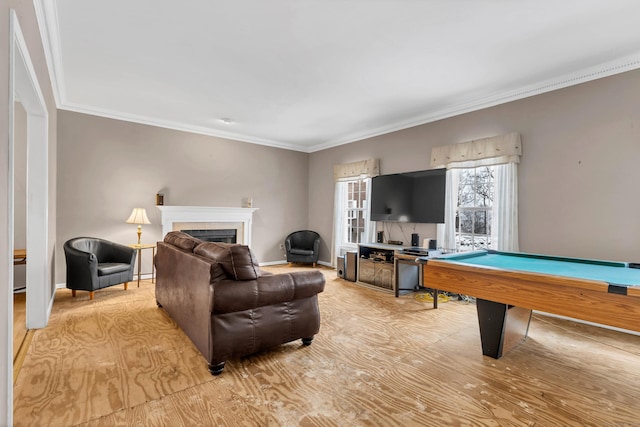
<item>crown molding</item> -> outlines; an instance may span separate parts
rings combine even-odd
[[[55,1],[51,0],[34,0],[33,2],[38,26],[45,56],[45,60],[49,74],[55,103],[58,108],[64,103],[66,90],[64,84],[65,81],[63,71],[61,48],[58,23],[58,15]]]
[[[75,112],[140,124],[170,129],[173,130],[222,138],[238,142],[242,142],[296,151],[308,152],[305,147],[297,145],[284,143],[277,141],[254,137],[237,133],[221,131],[216,129],[167,120],[103,109],[99,109],[94,107],[70,103],[58,107],[62,110]]]
[[[471,112],[495,106],[568,87],[640,68],[640,52],[616,60],[585,68],[581,70],[529,85],[511,91],[499,92],[489,96],[466,101],[397,123],[387,126],[348,135],[343,138],[309,147],[308,153],[319,151],[406,129]]]
[[[92,107],[75,104],[69,104],[59,105],[60,109],[109,118],[193,133],[301,152],[311,153],[406,129],[463,114],[476,111],[579,84],[640,68],[640,52],[614,61],[604,63],[551,79],[546,80],[510,91],[496,93],[489,96],[470,100],[390,125],[351,134],[339,139],[311,146],[304,146],[286,143],[203,127],[149,117],[99,109]]]
[[[67,102],[56,5],[54,0],[34,0],[35,9],[56,104],[59,109],[165,128],[289,150],[311,153],[406,129],[463,114],[510,102],[640,68],[640,52],[624,57],[533,84],[509,91],[497,92],[488,96],[468,100],[385,126],[355,132],[336,139],[309,146],[288,143],[199,126],[151,117],[120,112]]]

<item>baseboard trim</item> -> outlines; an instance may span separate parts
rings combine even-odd
[[[278,260],[280,261],[262,262],[258,264],[261,266],[266,266],[285,265],[289,263],[285,260]],[[323,261],[318,261],[317,264],[327,267],[336,269],[335,268],[335,267],[331,265],[331,263]]]
[[[278,260],[280,261],[262,262],[258,264],[261,266],[267,266],[282,265],[287,264],[287,261],[285,260]]]
[[[20,371],[26,357],[26,355],[31,344],[35,331],[34,329],[29,329],[24,339],[20,345],[19,349],[14,360],[13,367],[13,384],[15,385]]]
[[[141,276],[141,280],[151,279],[155,279],[155,275],[153,275],[150,273],[146,274],[142,274]],[[57,289],[66,289],[66,282],[62,282],[64,283],[57,283],[55,287]],[[134,278],[128,283],[130,284],[137,283],[137,275],[134,275]]]

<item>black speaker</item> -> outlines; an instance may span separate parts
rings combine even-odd
[[[428,249],[432,249],[433,250],[437,249],[437,240],[435,239],[430,239],[429,241],[429,245]]]
[[[411,238],[411,246],[415,246],[413,247],[419,246],[419,235],[416,233],[412,233]]]
[[[376,242],[379,243],[383,243],[383,231],[379,231],[378,233],[377,231],[377,238]]]
[[[355,282],[357,279],[357,265],[358,255],[357,251],[350,251],[345,254],[345,278],[346,280]]]
[[[344,256],[340,256],[338,257],[337,258],[337,269],[336,267],[337,273],[337,277],[340,278],[344,279],[345,277],[345,258]]]

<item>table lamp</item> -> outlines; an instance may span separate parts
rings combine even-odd
[[[145,208],[134,208],[130,216],[125,223],[138,224],[137,230],[138,240],[138,245],[141,244],[142,224],[151,224],[147,216]]]

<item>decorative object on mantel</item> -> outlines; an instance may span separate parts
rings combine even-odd
[[[244,199],[244,207],[247,208],[252,208],[252,197],[249,196]]]
[[[160,206],[163,205],[164,205],[164,193],[160,192],[159,191],[156,195],[156,205]]]
[[[151,224],[147,216],[145,208],[134,208],[130,216],[126,221],[126,223],[134,224],[138,224],[137,231],[138,238],[137,245],[141,245],[142,224]]]

